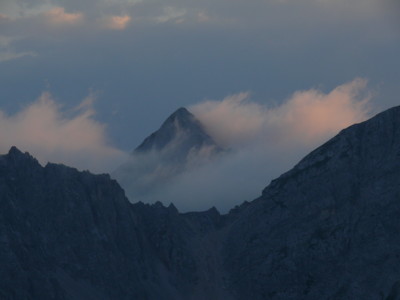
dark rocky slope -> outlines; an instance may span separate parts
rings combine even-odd
[[[261,197],[237,212],[238,218],[231,226],[225,245],[225,265],[231,275],[230,287],[240,299],[399,299],[400,267],[400,106],[380,114],[367,122],[351,126],[311,153],[290,171],[273,181],[263,192]]]
[[[350,127],[310,154],[291,170],[272,182],[263,192],[260,198],[236,208],[223,217],[214,209],[204,212],[180,214],[173,205],[167,208],[161,205],[130,204],[118,184],[106,175],[94,175],[59,165],[49,164],[43,168],[29,155],[12,148],[8,154],[0,158],[0,299],[7,299],[377,299],[392,300],[400,297],[400,144],[400,106],[380,114],[367,122]]]
[[[142,220],[144,216],[139,217],[124,195],[123,191],[116,182],[110,179],[108,175],[94,175],[60,165],[49,164],[44,168],[28,154],[24,154],[14,147],[8,154],[0,158],[0,299],[179,299],[178,289],[171,284],[175,279],[175,274],[169,270],[147,232]],[[181,279],[181,286],[186,282]]]
[[[196,117],[185,108],[181,107],[169,116],[164,122],[159,129],[146,138],[134,151],[134,154],[150,152],[151,151],[161,151],[176,144],[179,144],[173,147],[179,151],[175,155],[178,160],[188,155],[190,151],[199,150],[204,147],[213,147],[218,148],[218,147],[212,138],[207,134],[202,125],[196,118]]]

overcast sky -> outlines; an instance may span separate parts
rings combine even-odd
[[[57,101],[68,107],[74,107],[91,93],[96,94],[96,117],[108,126],[112,140],[123,149],[132,149],[170,113],[180,106],[188,106],[206,99],[220,100],[229,95],[249,91],[254,101],[280,103],[298,90],[317,88],[328,91],[359,76],[369,80],[369,87],[378,92],[376,104],[383,108],[398,104],[400,59],[400,27],[397,0],[199,0],[195,1],[167,0],[0,0],[0,103],[2,110],[12,113],[35,100],[44,92],[50,92]]]
[[[396,0],[141,0],[0,0],[0,120],[3,128],[0,132],[0,150],[5,151],[9,143],[18,143],[32,152],[44,145],[48,148],[43,153],[56,161],[59,157],[49,155],[62,149],[67,153],[76,152],[81,162],[111,156],[116,159],[98,169],[102,170],[120,161],[150,133],[158,128],[163,120],[180,106],[196,108],[206,103],[221,103],[228,97],[240,97],[244,93],[251,103],[267,109],[283,105],[304,91],[327,96],[342,85],[362,82],[363,93],[368,94],[370,114],[399,104],[400,80],[400,6]],[[75,142],[69,143],[55,137],[61,134]],[[95,148],[101,149],[96,157],[89,154]],[[63,162],[74,164],[73,161],[59,159]]]

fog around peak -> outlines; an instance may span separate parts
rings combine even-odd
[[[143,162],[147,161],[152,163],[151,181],[154,185],[149,185],[144,193],[129,198],[133,201],[154,202],[158,200],[167,205],[172,201],[181,211],[205,210],[215,205],[223,213],[246,200],[253,200],[270,181],[289,169],[306,154],[336,134],[344,128],[367,119],[373,111],[371,100],[373,93],[368,89],[366,80],[358,78],[350,82],[342,85],[327,93],[314,89],[296,92],[280,105],[271,106],[252,101],[250,93],[241,93],[229,96],[221,100],[206,100],[188,108],[201,122],[210,136],[223,148],[230,150],[215,159],[209,160],[206,152],[197,152],[187,160],[188,166],[192,162],[192,166],[181,172],[176,172],[176,165],[167,163],[162,153],[152,153],[137,159]],[[160,186],[156,182],[165,182],[166,178],[168,183]],[[169,146],[179,148],[178,142]],[[144,180],[149,177],[139,179]]]

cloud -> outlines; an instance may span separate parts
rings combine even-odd
[[[360,79],[356,80],[338,87],[326,94],[314,89],[307,91],[296,92],[288,102],[278,108],[268,111],[268,126],[283,135],[288,139],[294,140],[299,138],[307,144],[316,141],[320,141],[325,138],[334,134],[341,129],[349,126],[354,123],[364,121],[367,117],[370,109],[369,104],[371,93],[365,93],[365,89],[367,84],[366,80]]]
[[[16,38],[5,36],[0,35],[0,48],[5,48],[10,46],[10,45]]]
[[[164,23],[169,21],[173,21],[176,23],[181,23],[185,20],[182,18],[186,15],[187,11],[186,9],[182,9],[170,6],[166,7],[165,7],[163,11],[163,14],[157,17],[156,20],[159,23]]]
[[[4,14],[1,14],[0,12],[0,22],[3,22],[10,21],[10,17]]]
[[[168,183],[157,189],[146,188],[139,197],[130,197],[131,201],[155,202],[159,200],[168,205],[171,201],[182,211],[205,210],[215,205],[220,211],[225,212],[246,200],[250,201],[256,198],[270,181],[289,169],[307,153],[324,142],[349,125],[366,120],[371,114],[370,97],[366,81],[361,78],[339,86],[327,93],[314,89],[296,92],[282,104],[273,106],[252,101],[248,93],[242,93],[230,96],[220,101],[205,101],[188,108],[200,120],[207,131],[220,145],[230,148],[229,152],[222,157],[200,167],[190,168],[172,178],[168,176]],[[160,168],[151,173],[153,183],[159,177],[162,181],[166,174],[171,174],[170,167],[153,155],[147,160]],[[142,180],[147,179],[137,175]]]
[[[0,36],[0,63],[3,62],[12,60],[24,57],[29,56],[33,57],[37,55],[35,52],[31,51],[17,51],[12,47],[12,43],[17,40],[19,39],[15,37]]]
[[[37,54],[33,52],[14,52],[10,50],[6,51],[1,51],[0,49],[0,62],[8,61],[24,57],[28,56],[33,57],[35,57]]]
[[[187,170],[196,169],[201,166],[210,163],[220,156],[221,149],[212,143],[201,143],[201,137],[195,133],[191,127],[187,128],[183,126],[186,122],[181,123],[175,120],[173,124],[174,130],[170,127],[168,131],[164,128],[161,132],[158,133],[156,138],[158,142],[164,138],[166,138],[161,149],[149,149],[145,152],[134,152],[129,158],[129,160],[115,170],[112,174],[124,188],[130,199],[135,202],[141,200],[147,202],[147,198],[156,195],[159,190],[163,191],[166,186],[169,186],[174,179]],[[172,129],[174,132],[174,136],[168,136],[172,134]],[[173,137],[173,140],[168,139]]]
[[[13,115],[8,115],[0,110],[0,151],[5,153],[13,144],[23,151],[28,151],[43,164],[48,162],[63,163],[81,169],[88,169],[95,172],[108,172],[128,157],[122,152],[113,147],[107,142],[105,126],[94,120],[94,110],[91,104],[93,100],[89,97],[73,111],[71,116],[61,110],[60,106],[54,101],[49,93],[43,93],[37,101]]]
[[[54,6],[49,0],[33,0],[29,1],[25,0],[2,0],[0,4],[0,9],[3,15],[6,15],[9,20],[14,20],[20,18],[24,18],[32,16],[38,15],[43,12],[50,9]]]
[[[134,174],[137,179],[133,191],[122,183],[132,201],[154,202],[158,200],[168,204],[172,202],[182,211],[205,210],[214,205],[223,213],[246,200],[250,201],[257,197],[268,182],[290,168],[308,152],[334,135],[343,128],[368,118],[371,112],[370,95],[366,81],[361,78],[339,86],[327,93],[314,89],[296,92],[280,105],[272,106],[252,101],[248,93],[241,93],[227,97],[220,101],[207,100],[189,108],[202,123],[210,135],[220,144],[231,150],[216,159],[209,159],[209,151],[198,151],[186,157],[185,166],[178,165],[164,158],[170,154],[179,152],[174,148],[179,147],[179,139],[167,149],[165,156],[154,153],[134,158],[139,162],[128,166],[134,166]],[[66,111],[54,101],[49,93],[43,93],[38,100],[11,116],[0,110],[0,151],[4,153],[14,144],[24,151],[28,151],[43,163],[51,161],[97,172],[112,171],[123,162],[128,161],[128,155],[108,143],[105,126],[94,119],[95,111],[93,107],[94,99],[92,95],[88,97],[72,110]],[[133,175],[130,170],[125,170],[128,174]]]
[[[208,101],[192,106],[191,110],[204,125],[209,133],[215,138],[217,142],[226,147],[236,147],[250,143],[255,140],[268,142],[281,143],[289,141],[301,142],[307,144],[314,143],[332,135],[339,130],[352,124],[364,120],[368,114],[370,94],[365,96],[366,80],[356,79],[352,82],[339,86],[327,94],[315,89],[296,92],[283,104],[273,107],[251,101],[249,93],[242,93],[230,96],[221,101]]]
[[[43,12],[43,16],[45,16],[50,23],[55,24],[67,24],[72,25],[80,23],[83,19],[83,13],[79,12],[73,13],[66,13],[64,8],[62,7],[55,7]]]
[[[131,20],[131,17],[128,15],[123,15],[121,16],[110,16],[105,19],[105,24],[107,28],[117,30],[123,30],[127,27]]]
[[[201,23],[204,23],[210,21],[210,17],[208,15],[205,11],[201,11],[197,13],[197,21]]]
[[[119,5],[128,5],[128,6],[137,4],[143,2],[143,0],[102,0],[101,2],[105,4],[106,5],[110,6]]]

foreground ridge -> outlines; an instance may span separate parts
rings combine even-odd
[[[13,147],[8,154],[0,156],[0,274],[0,297],[6,299],[383,299],[388,300],[400,297],[400,245],[400,201],[400,107],[394,107],[365,122],[351,126],[301,160],[294,168],[273,181],[264,190],[259,198],[236,208],[226,215],[220,215],[217,210],[181,214],[173,205],[165,207],[160,203],[150,205],[129,203],[119,185],[107,175],[94,175],[60,165],[49,164],[43,168],[32,156]]]

